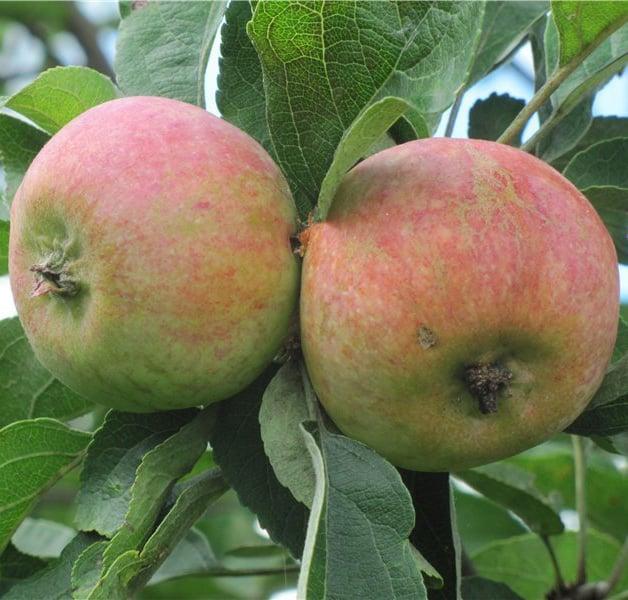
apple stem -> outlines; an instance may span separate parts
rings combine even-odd
[[[32,266],[30,269],[35,275],[35,285],[30,297],[37,297],[49,294],[70,297],[76,295],[79,290],[79,286],[77,282],[69,276],[67,270],[63,267],[57,267],[53,266],[47,261],[46,263]]]
[[[479,409],[482,414],[496,413],[498,409],[498,395],[507,388],[512,379],[513,375],[509,369],[502,365],[494,363],[476,363],[467,367],[465,371],[465,381],[471,394],[477,399],[479,405]]]

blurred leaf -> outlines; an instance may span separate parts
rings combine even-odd
[[[139,550],[147,539],[159,515],[163,504],[176,481],[191,469],[206,449],[210,429],[213,423],[213,407],[202,410],[188,423],[182,426],[180,430],[146,454],[137,470],[131,493],[129,508],[122,525],[112,539],[103,556],[103,572],[107,573],[114,562],[128,550]]]
[[[44,569],[37,572],[28,578],[16,584],[3,596],[3,600],[33,600],[44,599],[49,600],[70,598],[72,590],[71,573],[74,562],[87,547],[98,541],[99,537],[89,533],[79,533],[65,548],[59,558],[53,561]]]
[[[49,417],[61,420],[66,420],[86,412],[91,405],[88,401],[73,392],[58,381],[38,362],[26,338],[18,318],[0,320],[0,379],[3,383],[0,387],[0,427],[16,421],[41,417]]]
[[[260,432],[266,454],[280,483],[289,489],[297,500],[310,508],[314,493],[315,477],[309,453],[299,427],[301,423],[309,418],[308,409],[305,400],[299,361],[290,360],[281,367],[273,378],[264,392],[259,414]]]
[[[491,140],[495,142],[525,105],[525,101],[514,98],[507,94],[498,95],[495,91],[488,98],[476,101],[469,112],[469,127],[468,134],[470,138]],[[521,131],[511,145],[519,146],[521,142]]]
[[[574,156],[565,169],[563,173],[578,189],[583,190],[595,186],[612,186],[624,189],[628,189],[628,171],[625,167],[628,154],[628,137],[601,141]]]
[[[588,47],[598,42],[600,38],[604,38],[628,20],[628,5],[623,2],[608,1],[588,2],[583,2],[575,0],[551,0],[551,12],[553,20],[558,30],[560,41],[559,66],[563,66],[572,60]]]
[[[49,138],[44,132],[20,120],[4,114],[0,114],[0,161],[5,181],[5,189],[0,204],[0,222],[9,220],[9,209],[14,196],[31,162]],[[0,254],[6,251],[1,249]]]
[[[145,3],[123,19],[118,32],[115,66],[118,82],[126,95],[151,95],[171,98],[205,107],[204,87],[207,63],[215,35],[224,13],[226,2],[217,1],[207,2],[182,2],[164,1]]]
[[[317,216],[321,219],[325,218],[333,200],[336,191],[344,175],[359,159],[364,157],[375,143],[402,117],[406,117],[413,112],[411,105],[401,98],[393,97],[386,97],[370,105],[356,117],[352,124],[345,131],[336,149],[332,163],[322,182],[317,204]],[[429,133],[425,121],[416,113],[413,120],[414,130],[413,140],[420,137],[428,137]]]
[[[117,97],[117,91],[111,80],[97,71],[86,67],[68,66],[52,68],[42,73],[32,82],[7,100],[5,106],[25,116],[49,134],[55,133],[78,115],[95,106]]]
[[[94,530],[110,538],[123,524],[131,500],[132,488],[139,465],[148,453],[178,431],[196,415],[196,410],[187,410],[145,414],[124,413],[115,411],[109,411],[101,428],[95,432],[94,437],[88,448],[83,470],[81,474],[81,485],[77,498],[77,508],[75,522],[78,528],[87,531]]]
[[[600,447],[609,452],[626,456],[628,456],[628,431],[620,434],[609,436],[599,437],[601,436],[592,436],[593,441]]]
[[[413,527],[413,513],[410,495],[395,468],[368,447],[343,436],[330,433],[309,422],[302,427],[312,457],[317,478],[317,485],[307,535],[298,587],[298,596],[309,599],[345,597],[366,598],[428,598],[408,537]]]
[[[268,124],[274,155],[289,180],[301,215],[306,215],[313,207],[341,140],[356,118],[372,103],[387,97],[400,97],[431,121],[451,104],[468,71],[478,37],[483,11],[483,3],[450,2],[338,2],[322,4],[318,12],[306,3],[258,2],[247,30],[262,64]]]
[[[66,28],[69,11],[69,3],[61,0],[36,0],[25,2],[22,0],[13,0],[0,2],[0,16],[12,20],[16,20],[29,25],[37,21],[44,22],[47,28],[54,31]]]
[[[438,591],[430,590],[429,595],[430,600],[441,599],[457,600],[460,574],[460,542],[456,525],[455,509],[449,475],[445,473],[422,473],[399,469],[402,479],[410,494],[415,514],[415,523],[409,537],[410,541],[442,579]]]
[[[546,593],[555,585],[555,576],[546,549],[540,539],[534,534],[528,534],[496,542],[472,556],[473,562],[480,576],[496,581],[501,581],[522,597],[528,599],[546,598]],[[619,543],[607,535],[589,529],[587,537],[587,581],[601,581],[606,579],[620,549]],[[565,580],[569,582],[576,580],[577,550],[577,534],[573,532],[566,532],[551,539]],[[628,589],[628,571],[626,571],[617,586],[617,590]]]
[[[44,418],[25,421],[18,421],[0,429],[0,509],[0,550],[5,548],[18,525],[30,511],[42,493],[67,472],[74,467],[82,460],[85,448],[91,437],[90,434],[71,429],[56,420]]]
[[[6,221],[0,219],[0,276],[8,274],[8,254],[9,232],[9,223]],[[0,206],[0,212],[2,209],[1,204]]]
[[[505,584],[481,577],[476,576],[462,578],[461,592],[463,600],[486,600],[490,598],[497,600],[523,600],[519,595],[514,592]]]
[[[464,549],[471,555],[488,544],[498,539],[503,539],[519,535],[528,531],[519,521],[514,519],[508,511],[492,502],[483,496],[475,495],[456,491],[455,500],[458,530]]]
[[[549,2],[524,0],[522,1],[503,0],[490,3],[485,11],[480,38],[468,79],[467,88],[486,75],[491,69],[508,55],[519,43],[529,29],[549,9]]]
[[[552,162],[552,166],[562,172],[569,162],[575,155],[596,143],[618,137],[628,138],[628,118],[622,117],[605,116],[601,117],[594,117],[585,133],[580,139],[576,145],[567,152]]]
[[[520,518],[532,531],[544,536],[558,534],[562,532],[564,528],[560,517],[547,500],[543,498],[534,484],[534,478],[531,474],[504,463],[494,463],[483,467],[455,473],[455,476],[491,500],[511,511]]]
[[[269,544],[264,545],[250,546],[243,546],[230,550],[226,555],[239,558],[264,558],[281,556],[285,556],[285,551],[282,547]]]
[[[253,137],[272,154],[268,127],[261,65],[256,51],[246,33],[246,26],[252,15],[250,1],[230,2],[225,14],[225,23],[221,30],[221,50],[220,69],[217,83],[216,102],[223,118],[235,125]]]
[[[21,553],[10,543],[0,555],[0,594],[3,598],[12,585],[22,580],[29,578],[46,566],[46,561]]]
[[[224,476],[237,493],[241,503],[257,515],[261,526],[268,531],[271,539],[287,547],[293,556],[301,557],[308,517],[308,508],[294,498],[290,491],[280,484],[266,455],[261,437],[258,417],[263,394],[276,372],[276,367],[272,366],[244,391],[226,401],[216,405],[216,419],[220,426],[215,428],[211,435],[211,443],[216,461],[223,471]]]
[[[174,577],[181,577],[187,574],[200,573],[210,569],[218,563],[204,535],[197,530],[191,529],[176,546],[150,580],[149,585],[153,585],[165,581]]]
[[[594,527],[612,535],[621,541],[628,535],[628,511],[623,510],[625,499],[628,495],[628,479],[623,471],[618,468],[610,455],[598,451],[589,453],[586,476],[588,519]],[[536,486],[546,495],[559,496],[562,500],[562,507],[575,510],[573,457],[571,447],[548,443],[508,459],[507,462],[534,474]]]
[[[29,555],[45,559],[48,558],[57,558],[68,543],[75,537],[77,532],[73,529],[64,525],[45,519],[38,519],[26,518],[20,525],[12,536],[12,543],[19,551]]]

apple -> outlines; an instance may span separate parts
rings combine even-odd
[[[308,231],[303,269],[300,314],[303,352],[314,389],[331,418],[344,433],[371,446],[396,465],[412,470],[447,471],[468,468],[507,457],[537,444],[569,425],[582,411],[600,385],[613,350],[617,328],[619,298],[617,257],[610,236],[592,206],[573,185],[547,164],[516,148],[480,140],[429,139],[410,142],[375,154],[354,167],[341,183],[326,221],[314,224]]]
[[[263,148],[241,130],[195,106],[165,98],[132,97],[110,101],[85,112],[63,128],[44,147],[29,168],[12,204],[9,259],[11,284],[20,320],[38,359],[62,382],[88,399],[121,410],[139,412],[204,405],[234,395],[261,373],[281,346],[297,303],[300,270],[290,245],[297,221],[295,207],[284,176]]]

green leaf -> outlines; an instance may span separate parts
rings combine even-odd
[[[505,584],[481,577],[477,576],[471,576],[462,578],[461,592],[464,600],[486,600],[490,598],[502,600],[523,600],[519,595],[514,592]]]
[[[588,47],[598,42],[600,38],[604,38],[628,20],[628,5],[624,2],[609,1],[587,2],[576,0],[551,0],[551,14],[559,33],[560,43],[559,66],[563,66],[580,54]]]
[[[49,134],[54,134],[70,121],[88,109],[117,97],[117,91],[110,79],[94,70],[86,67],[69,66],[52,68],[42,73],[32,82],[6,101],[5,106],[25,116]]]
[[[239,394],[216,406],[216,420],[220,425],[211,432],[211,444],[216,462],[221,468],[226,479],[235,490],[241,503],[257,515],[260,523],[274,541],[287,547],[293,556],[301,557],[308,517],[308,508],[296,500],[289,490],[280,484],[266,455],[261,437],[258,417],[263,394],[276,372],[276,367],[270,367],[253,384]]]
[[[37,360],[26,338],[23,330],[17,317],[0,321],[0,379],[3,383],[0,387],[0,427],[16,421],[41,417],[49,417],[61,420],[66,420],[85,413],[92,405],[55,379]]]
[[[314,206],[322,183],[332,164],[337,147],[357,117],[372,103],[387,97],[397,97],[406,101],[430,123],[451,104],[468,71],[478,37],[484,6],[478,2],[331,2],[313,6],[306,2],[257,2],[247,31],[256,49],[262,65],[267,118],[273,153],[288,178],[301,215],[306,215]]]
[[[550,589],[555,585],[555,576],[548,554],[539,537],[534,534],[527,534],[518,537],[496,542],[472,556],[473,562],[480,576],[504,583],[523,598],[530,599],[545,598]],[[587,536],[587,581],[602,581],[606,579],[620,549],[620,544],[609,536],[590,529]],[[576,580],[577,556],[577,534],[573,532],[567,532],[552,539],[552,543],[565,580],[571,582]],[[628,589],[628,571],[626,570],[615,590]]]
[[[118,34],[115,67],[119,85],[127,95],[150,95],[167,97],[205,107],[204,89],[207,63],[214,38],[224,13],[226,2],[217,1],[207,2],[180,2],[165,1],[146,3],[122,20]]]
[[[592,407],[581,414],[566,430],[567,432],[585,436],[611,436],[628,431],[628,395],[626,395],[612,402]]]
[[[467,88],[486,75],[492,68],[503,60],[521,41],[531,26],[545,14],[550,4],[546,1],[535,1],[525,0],[521,1],[505,0],[491,2],[485,11],[480,38],[468,79]]]
[[[0,429],[0,482],[4,482],[0,489],[0,549],[4,549],[8,543],[16,528],[33,507],[41,494],[82,460],[85,448],[91,436],[87,433],[71,429],[57,421],[45,418],[26,421],[19,421]]]
[[[0,276],[8,274],[8,255],[9,233],[9,223],[6,221],[0,219]],[[0,212],[2,209],[1,204],[0,206]]]
[[[73,564],[83,551],[99,539],[96,535],[85,533],[79,533],[65,548],[59,558],[53,561],[44,569],[37,572],[30,577],[14,585],[7,594],[3,596],[3,600],[34,600],[38,599],[55,600],[67,599],[71,597],[72,589],[71,573]]]
[[[587,517],[593,527],[612,535],[621,541],[628,535],[628,511],[618,509],[624,504],[624,498],[628,496],[628,481],[623,470],[615,463],[613,458],[604,452],[595,451],[589,453],[587,465],[586,481],[587,485]],[[515,465],[534,475],[536,486],[546,495],[560,500],[560,507],[575,510],[573,454],[571,444],[564,446],[553,443],[548,443],[508,459],[506,463]]]
[[[458,529],[463,546],[468,553],[472,554],[497,539],[503,539],[519,535],[528,531],[519,521],[515,520],[508,511],[492,502],[483,496],[460,492],[456,492],[455,501]]]
[[[628,154],[628,137],[601,141],[574,156],[565,169],[563,174],[575,184],[578,189],[583,190],[595,186],[612,186],[628,190],[628,171],[625,167]]]
[[[624,432],[613,436],[592,436],[593,441],[601,448],[608,452],[621,455],[628,456],[628,432]]]
[[[5,181],[5,189],[0,204],[0,222],[9,220],[9,209],[14,196],[31,162],[49,138],[45,133],[20,120],[4,114],[0,114],[0,160]],[[6,247],[2,246],[0,253],[6,255]]]
[[[309,453],[299,427],[302,422],[310,418],[305,398],[299,361],[290,360],[281,367],[264,392],[259,414],[260,430],[265,452],[272,466],[279,483],[288,488],[298,501],[310,507],[314,493],[315,477]]]
[[[332,163],[322,182],[317,204],[317,216],[321,219],[325,218],[332,203],[334,195],[345,173],[361,158],[368,154],[371,148],[403,115],[411,112],[412,108],[407,102],[400,98],[392,97],[386,97],[372,104],[361,113],[344,133],[336,149]],[[414,138],[429,136],[426,123],[420,117],[414,119],[414,124],[418,126],[419,131],[415,133]]]
[[[249,546],[241,546],[228,551],[225,555],[237,558],[270,558],[280,556],[285,556],[285,550],[279,546],[268,544],[263,545]]]
[[[525,101],[514,98],[507,94],[492,93],[488,98],[476,101],[469,112],[469,127],[468,134],[470,138],[491,140],[495,142],[525,105]],[[519,146],[521,142],[521,131],[511,145]]]
[[[4,596],[10,588],[16,583],[32,576],[46,566],[46,561],[21,553],[10,543],[0,555],[0,595]]]
[[[474,469],[455,473],[455,476],[491,500],[511,511],[520,518],[534,532],[544,536],[560,534],[564,528],[560,517],[547,500],[543,498],[534,484],[534,478],[531,474],[504,463],[496,463]]]
[[[102,540],[93,543],[85,548],[76,559],[73,565],[71,573],[72,597],[78,600],[81,600],[88,597],[90,592],[95,588],[99,581],[102,567],[102,561],[104,552],[109,542]]]
[[[143,546],[158,518],[163,505],[176,481],[191,469],[206,449],[210,429],[213,423],[213,406],[200,412],[193,420],[182,426],[179,431],[147,453],[138,468],[132,488],[130,504],[124,522],[112,539],[104,554],[103,561],[103,572],[108,574],[108,570],[119,557],[128,550],[138,550]]]
[[[439,592],[430,592],[430,600],[438,598],[456,600],[458,596],[460,573],[460,542],[457,529],[455,509],[449,475],[445,473],[422,473],[399,469],[403,481],[410,493],[415,514],[415,523],[409,538],[411,542],[429,564],[439,575],[440,579]]]
[[[620,315],[618,322],[618,331],[616,343],[612,359],[612,362],[616,362],[628,353],[628,322]]]
[[[416,599],[427,598],[420,571],[408,538],[413,526],[413,514],[411,498],[396,469],[371,449],[346,437],[330,433],[309,421],[302,429],[312,457],[317,478],[317,485],[308,530],[298,588],[298,596],[309,599],[350,597],[361,598],[411,598]]]
[[[242,1],[230,2],[225,14],[225,23],[221,30],[221,51],[220,68],[217,84],[216,102],[223,118],[249,134],[272,153],[270,142],[270,135],[266,118],[266,107],[261,66],[257,53],[246,33],[246,26],[252,15],[250,1]]]
[[[113,562],[111,566],[104,575],[99,579],[97,584],[87,597],[88,600],[123,600],[129,597],[127,593],[127,588],[134,577],[139,573],[142,563],[137,550],[129,550],[120,554],[115,554]]]
[[[123,413],[112,410],[108,413],[102,426],[95,434],[89,446],[81,475],[81,485],[77,498],[77,507],[75,521],[78,528],[87,531],[94,530],[110,538],[122,526],[131,500],[132,489],[138,467],[148,452],[152,450],[178,431],[195,417],[196,410],[185,410],[146,414]]]
[[[49,558],[57,558],[68,543],[75,537],[77,532],[73,529],[63,524],[45,519],[40,519],[26,518],[20,525],[12,536],[12,543],[17,550],[26,554],[44,559]]]
[[[628,394],[628,354],[610,365],[600,387],[588,405],[586,412],[594,408],[606,405],[620,399]]]
[[[552,166],[562,172],[572,158],[577,154],[598,142],[621,137],[628,138],[628,118],[618,117],[594,117],[590,125],[584,134],[575,146],[552,162]]]
[[[150,586],[175,577],[179,578],[188,574],[199,573],[209,570],[217,565],[217,561],[210,547],[206,537],[196,529],[190,529],[167,557],[161,566],[148,582]]]

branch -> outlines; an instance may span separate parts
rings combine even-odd
[[[600,33],[596,39],[566,64],[558,69],[549,77],[545,83],[535,94],[530,101],[520,112],[503,134],[498,138],[497,143],[508,144],[513,141],[519,132],[524,128],[528,121],[543,105],[548,100],[552,94],[600,44],[626,21],[626,19],[620,19],[607,29]]]
[[[574,455],[575,489],[576,507],[579,519],[577,576],[576,583],[580,585],[586,582],[586,548],[587,526],[586,491],[586,460],[584,440],[580,436],[573,435],[572,439]]]
[[[451,109],[446,127],[445,133],[445,137],[451,137],[461,104],[466,89],[464,87],[459,90]]]
[[[77,39],[83,48],[87,56],[88,66],[99,71],[112,79],[116,77],[107,59],[101,49],[98,43],[98,29],[87,19],[83,15],[77,7],[75,2],[69,2],[69,10],[68,29]]]

